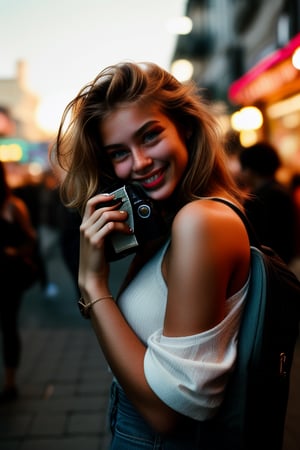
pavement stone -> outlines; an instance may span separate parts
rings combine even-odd
[[[81,448],[103,450],[107,447],[108,435],[106,416],[111,375],[92,331],[79,329],[57,330],[22,330],[24,362],[20,367],[18,378],[20,389],[20,395],[17,400],[5,405],[0,405],[0,450],[11,449],[15,450],[36,449],[64,450]],[[30,357],[26,358],[27,353]]]

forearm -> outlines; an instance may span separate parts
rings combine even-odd
[[[114,301],[107,299],[97,303],[92,307],[91,316],[93,326],[103,352],[112,371],[130,400],[153,428],[160,432],[164,433],[172,430],[176,425],[181,416],[171,409],[156,396],[147,383],[144,373],[144,360],[146,348],[129,326]]]
[[[134,384],[138,384],[143,377],[143,362],[146,348],[128,325],[114,301],[110,299],[106,299],[95,304],[91,309],[91,318],[93,327],[102,349],[113,372],[121,384],[130,385],[131,381],[135,379]]]

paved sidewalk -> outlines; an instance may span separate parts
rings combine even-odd
[[[23,341],[23,350],[26,357],[22,363],[18,377],[20,389],[20,397],[15,401],[0,407],[0,450],[103,450],[107,448],[108,436],[106,424],[106,416],[109,388],[111,377],[94,335],[90,329],[64,329],[53,330],[29,329],[22,331]]]
[[[0,450],[107,450],[109,439],[106,417],[111,376],[92,330],[88,326],[80,328],[58,329],[26,329],[22,331],[24,356],[19,373],[20,398],[9,404],[0,406]],[[300,411],[300,386],[299,382],[300,364],[300,339],[296,349],[292,375],[290,397],[287,419],[284,450],[300,450],[300,432],[299,427]]]

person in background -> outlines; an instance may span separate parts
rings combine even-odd
[[[67,129],[63,119],[51,157],[62,165],[66,172],[61,188],[66,205],[81,210],[79,281],[82,297],[79,304],[85,317],[90,317],[101,347],[114,376],[111,392],[110,421],[112,436],[111,448],[120,450],[161,448],[189,450],[204,448],[198,425],[205,424],[218,412],[225,394],[227,383],[236,360],[238,331],[248,287],[250,260],[250,251],[247,233],[240,219],[228,206],[212,200],[212,197],[222,197],[242,207],[243,194],[236,185],[228,169],[221,135],[214,117],[193,84],[183,85],[169,73],[153,63],[138,64],[125,62],[104,69],[93,82],[84,88],[65,110],[65,119],[71,114],[71,120]],[[166,226],[159,237],[147,238],[147,229],[141,229],[145,242],[138,247],[127,277],[116,300],[112,298],[109,282],[109,260],[106,246],[115,235],[132,236],[133,231],[127,222],[129,218],[125,206],[126,198],[113,204],[107,202],[116,199],[110,192],[115,183],[136,183],[160,210]]]
[[[35,249],[36,255],[35,259],[39,260],[38,268],[39,270],[39,281],[44,292],[46,298],[51,298],[56,296],[57,292],[57,288],[54,283],[50,283],[47,270],[45,259],[41,251],[41,243],[39,235],[40,215],[41,205],[40,196],[41,188],[40,184],[35,182],[28,172],[26,179],[24,176],[24,184],[19,186],[15,186],[12,193],[24,202],[30,215],[31,222],[36,231],[38,244]],[[16,132],[16,122],[8,108],[4,106],[0,105],[0,137],[11,138],[15,136]]]
[[[298,278],[300,279],[300,172],[295,172],[291,178],[289,187],[294,206],[295,210],[295,256],[291,264],[291,268]]]
[[[0,395],[0,402],[12,400],[16,398],[18,394],[16,379],[17,369],[20,363],[21,351],[21,340],[18,325],[18,315],[21,303],[22,296],[25,289],[20,279],[22,275],[19,270],[20,266],[20,259],[30,257],[34,254],[36,243],[36,235],[31,223],[29,213],[24,202],[13,194],[7,182],[4,164],[0,161],[0,273],[1,287],[0,310],[0,325],[2,336],[2,356],[4,364],[4,388]]]
[[[290,263],[295,254],[295,211],[292,198],[288,189],[283,186],[276,178],[276,174],[281,165],[279,156],[275,148],[269,142],[259,142],[247,148],[240,153],[241,173],[241,180],[245,187],[253,195],[247,199],[244,205],[247,215],[258,237],[263,244],[272,247],[276,252],[286,263]]]
[[[81,219],[80,215],[76,209],[66,208],[62,203],[61,207],[60,218],[60,245],[63,259],[68,270],[72,278],[73,283],[75,288],[80,296],[80,290],[78,286],[79,255],[80,239],[80,235],[79,228],[81,223]]]
[[[300,173],[295,173],[292,178],[290,182],[290,190],[294,205],[295,209],[296,220],[296,255],[299,259],[300,257]]]
[[[47,252],[49,247],[50,250],[56,238],[57,218],[57,205],[58,199],[56,187],[53,183],[53,178],[50,172],[45,171],[42,175],[41,178],[37,180],[28,173],[22,185],[15,187],[13,191],[15,195],[23,200],[27,207],[31,218],[31,222],[36,231],[38,243],[36,250],[36,256],[39,261],[39,283],[43,291],[45,299],[50,300],[56,299],[59,290],[57,285],[51,279],[47,264]]]

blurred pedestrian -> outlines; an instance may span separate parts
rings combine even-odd
[[[53,177],[49,171],[45,171],[40,179],[36,179],[28,174],[22,185],[15,188],[14,193],[25,202],[30,215],[32,224],[36,231],[38,243],[36,251],[36,256],[39,261],[39,280],[45,299],[56,299],[59,290],[57,284],[52,281],[47,265],[47,259],[48,259],[57,239],[57,213],[58,193],[56,180],[54,185]]]
[[[24,292],[28,287],[29,280],[25,278],[28,276],[27,268],[33,267],[32,258],[35,252],[36,242],[35,231],[31,224],[29,213],[27,208],[24,202],[13,194],[7,182],[5,168],[0,160],[0,272],[1,288],[0,311],[0,324],[2,336],[2,345],[3,349],[2,354],[4,366],[4,387],[0,397],[0,401],[8,401],[16,398],[18,393],[16,379],[17,369],[20,363],[21,349],[21,341],[18,326],[18,317],[22,296]]]
[[[299,259],[300,257],[300,173],[297,173],[293,175],[293,176],[290,183],[290,187],[292,198],[294,203],[296,220],[296,255]]]
[[[67,208],[61,203],[61,208],[60,219],[61,223],[60,228],[60,244],[62,252],[63,259],[70,274],[74,283],[74,286],[80,296],[80,290],[78,284],[79,258],[80,236],[79,230],[81,222],[81,218],[79,212],[75,209],[71,208]]]
[[[275,148],[269,142],[259,142],[247,148],[240,153],[241,171],[241,177],[243,185],[253,195],[247,199],[244,205],[247,214],[259,238],[262,243],[273,248],[277,253],[286,263],[290,263],[295,254],[295,212],[292,198],[288,189],[276,179],[276,174],[281,165],[281,160]]]

